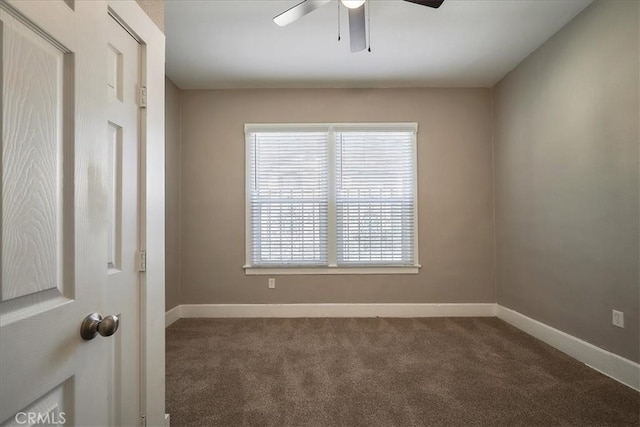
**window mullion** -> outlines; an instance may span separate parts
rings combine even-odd
[[[336,142],[335,133],[333,127],[330,127],[328,133],[327,155],[329,160],[327,161],[328,169],[328,238],[327,242],[328,246],[328,266],[333,267],[337,266],[336,258],[337,260],[336,235]]]

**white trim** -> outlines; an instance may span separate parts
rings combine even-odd
[[[491,303],[449,304],[410,303],[348,304],[320,303],[322,304],[186,304],[177,307],[181,318],[251,318],[262,317],[285,318],[316,317],[495,317],[495,304]]]
[[[356,274],[360,275],[371,274],[418,274],[421,266],[391,266],[369,267],[293,267],[285,268],[255,267],[245,266],[245,275],[329,275],[333,274],[338,275],[347,275]]]
[[[395,132],[412,132],[413,180],[412,184],[413,196],[413,262],[419,264],[418,191],[417,138],[418,122],[374,123],[244,123],[245,141],[245,262],[245,275],[267,275],[286,274],[293,275],[298,274],[305,275],[328,274],[418,274],[420,265],[406,266],[380,266],[336,267],[337,261],[336,189],[336,132],[378,131]],[[255,167],[252,161],[254,137],[254,133],[267,132],[291,132],[294,131],[327,132],[327,181],[328,185],[327,194],[328,201],[327,224],[327,267],[312,268],[279,266],[273,267],[261,267],[253,266],[253,256],[252,250],[253,240],[251,222],[251,170]]]
[[[250,168],[253,167],[251,162],[250,153],[253,151],[251,146],[252,142],[251,134],[247,130],[247,126],[245,123],[245,151],[244,155],[245,159],[245,172],[244,176],[245,184],[245,259],[247,263],[252,263],[252,242],[251,219],[251,190]]]
[[[347,123],[334,122],[330,123],[248,123],[244,125],[244,133],[259,132],[270,132],[291,131],[292,129],[309,131],[328,132],[332,129],[337,132],[340,131],[353,131],[366,130],[371,131],[375,130],[388,131],[409,131],[417,133],[418,129],[418,122],[401,122],[379,123],[374,122],[352,123]]]
[[[165,328],[169,326],[174,323],[182,317],[182,306],[178,305],[167,311],[166,310],[165,317]]]
[[[640,364],[627,359],[589,343],[503,306],[497,305],[496,313],[498,318],[533,336],[578,360],[590,367],[640,392]]]
[[[167,327],[180,318],[269,318],[374,317],[497,317],[530,335],[548,344],[619,382],[640,391],[640,364],[619,356],[505,307],[492,303],[389,303],[353,304],[322,303],[318,304],[190,304],[180,305],[166,312],[166,321]]]
[[[396,123],[332,123],[332,131],[337,132],[361,132],[374,131],[397,132],[411,132],[415,135],[417,133],[418,127],[417,122],[400,122]]]
[[[419,264],[419,218],[418,207],[419,203],[418,184],[418,175],[419,171],[418,164],[418,154],[417,125],[416,126],[413,137],[413,144],[412,148],[413,152],[413,166],[414,170],[413,179],[413,195],[414,199],[413,214],[414,221],[413,228],[413,254],[415,262]]]

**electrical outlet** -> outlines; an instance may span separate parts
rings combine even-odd
[[[275,287],[275,278],[269,278],[268,281],[268,288],[270,289],[274,289]]]
[[[622,328],[624,328],[624,313],[620,311],[614,310],[612,310],[612,321],[613,325]]]

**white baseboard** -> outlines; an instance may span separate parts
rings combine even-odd
[[[326,303],[322,304],[207,304],[181,305],[180,317],[189,318],[240,318],[263,317],[295,318],[306,317],[491,317],[495,316],[495,304],[491,303],[465,304],[418,304],[406,303],[358,304],[341,304]]]
[[[498,318],[533,336],[606,375],[640,392],[640,364],[622,357],[533,319],[498,304],[496,312]]]
[[[179,305],[166,312],[166,326],[170,325],[180,318],[248,318],[265,317],[288,318],[313,317],[496,317],[539,339],[608,376],[628,386],[640,391],[640,364],[631,361],[512,310],[493,303],[430,304],[394,303],[370,304],[338,304],[327,303],[323,304],[193,304]]]
[[[183,306],[179,305],[169,310],[165,313],[165,327],[169,326],[182,317],[181,313],[182,311],[182,307]]]

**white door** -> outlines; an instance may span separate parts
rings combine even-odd
[[[15,425],[50,424],[54,425],[103,426],[110,422],[109,403],[111,352],[118,336],[128,325],[127,314],[115,336],[83,340],[80,336],[80,324],[89,313],[111,314],[107,298],[108,202],[109,198],[108,147],[105,136],[107,125],[107,4],[101,1],[51,0],[47,1],[12,1],[0,3],[2,111],[1,198],[0,369],[0,424]]]
[[[140,380],[140,329],[139,308],[140,300],[138,279],[140,258],[138,254],[139,240],[139,107],[140,45],[113,17],[108,18],[108,44],[105,50],[108,56],[108,79],[105,86],[108,94],[108,176],[109,200],[108,255],[107,313],[118,313],[121,329],[114,337],[113,344],[112,387],[110,391],[111,413],[110,425],[119,426],[139,425],[141,421],[139,378]]]

